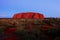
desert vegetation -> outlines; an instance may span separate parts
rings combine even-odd
[[[58,18],[51,18],[37,19],[24,19],[10,18],[4,18],[6,19],[3,18],[1,19],[0,20],[0,40],[60,40],[60,19]]]

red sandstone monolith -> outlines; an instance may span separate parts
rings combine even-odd
[[[23,13],[18,13],[13,15],[13,18],[17,18],[28,19],[44,19],[44,15],[40,13],[32,12],[21,12]]]

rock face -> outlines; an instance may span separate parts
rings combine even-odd
[[[13,18],[19,18],[30,19],[44,19],[44,15],[39,13],[31,12],[25,12],[23,13],[19,13],[14,15]]]

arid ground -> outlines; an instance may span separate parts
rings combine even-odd
[[[0,18],[0,40],[60,40],[60,18],[51,18],[37,19],[24,19],[10,18]]]

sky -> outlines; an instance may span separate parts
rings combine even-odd
[[[0,0],[0,18],[12,18],[14,14],[22,12],[37,12],[42,14],[46,17],[49,17],[60,18],[60,0]]]

